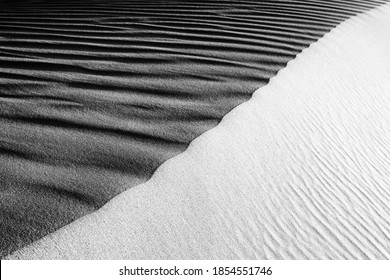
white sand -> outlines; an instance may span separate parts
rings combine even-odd
[[[253,98],[226,115],[220,125],[194,140],[187,151],[163,164],[149,181],[119,195],[99,211],[78,220],[15,254],[10,258],[125,259],[248,258],[289,259],[331,259],[390,258],[390,4],[367,13],[353,18],[340,25],[304,51],[264,87],[255,92]]]

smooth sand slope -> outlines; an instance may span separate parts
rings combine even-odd
[[[217,124],[224,115],[237,105],[249,99],[254,91],[262,86],[302,50],[345,19],[383,3],[384,1],[170,1],[67,0],[18,1],[1,1],[0,13],[0,257],[5,255],[99,208],[113,197],[126,189],[146,181],[164,161],[184,151],[192,140]]]
[[[251,99],[226,115],[218,126],[194,140],[185,152],[163,164],[148,182],[126,191],[112,200],[96,213],[86,216],[14,254],[9,258],[104,258],[148,258],[206,258],[333,259],[390,258],[390,79],[390,4],[372,11],[355,17],[340,25],[304,51],[264,87],[256,91]]]

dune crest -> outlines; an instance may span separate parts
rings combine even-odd
[[[238,105],[248,100],[256,89],[267,84],[270,79],[303,49],[344,20],[381,4],[386,1],[337,0],[253,1],[236,0],[210,1],[55,0],[1,1],[0,15],[0,258],[87,214],[94,212],[119,193],[148,180],[162,163],[184,151],[192,140],[217,125],[223,116]]]
[[[124,259],[251,258],[284,259],[388,259],[390,255],[390,150],[390,99],[388,94],[390,90],[390,49],[390,3],[344,22],[300,54],[267,85],[256,91],[252,98],[227,114],[218,126],[195,139],[186,151],[163,164],[148,182],[124,192],[93,214],[86,216],[10,256],[13,259],[48,258],[68,259]]]

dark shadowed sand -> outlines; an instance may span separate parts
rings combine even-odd
[[[146,181],[163,162],[185,150],[193,139],[216,125],[225,114],[241,103],[248,100],[256,89],[262,86],[300,52],[345,19],[376,6],[386,1],[122,1],[48,1],[32,1],[2,1],[0,5],[0,246],[0,256],[4,256],[97,209],[125,189]]]

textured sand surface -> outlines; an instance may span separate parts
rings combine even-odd
[[[302,50],[345,19],[376,6],[384,1],[117,1],[80,0],[68,1],[12,1],[1,1],[0,13],[0,257],[37,239],[86,214],[93,212],[122,191],[147,180],[161,163],[185,150],[192,140],[217,124],[224,115],[237,105],[247,100],[256,89],[262,86]]]
[[[194,140],[185,152],[163,164],[147,183],[135,187],[122,193],[93,214],[86,216],[14,254],[10,258],[120,258],[165,258],[269,258],[286,259],[307,258],[358,259],[362,258],[379,259],[390,257],[390,81],[390,4],[351,19],[340,25],[304,51],[264,87],[256,91],[251,99],[226,115],[218,126]]]

